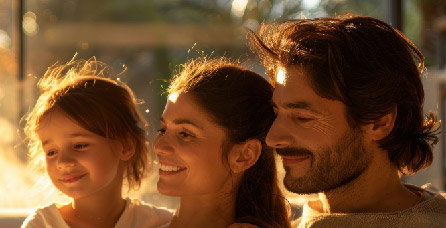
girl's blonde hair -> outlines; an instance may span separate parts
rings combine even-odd
[[[92,58],[88,60],[74,60],[62,65],[57,63],[50,67],[38,83],[41,94],[31,112],[25,117],[26,123],[24,130],[28,141],[30,163],[44,169],[44,155],[41,143],[38,138],[36,132],[39,127],[39,122],[46,113],[57,108],[62,111],[85,129],[103,137],[119,141],[124,144],[131,143],[135,144],[135,153],[126,164],[124,176],[129,184],[129,188],[138,188],[145,173],[150,165],[147,135],[147,123],[137,108],[138,103],[132,91],[126,84],[118,80],[113,80],[109,77],[117,77],[111,68],[104,63]]]

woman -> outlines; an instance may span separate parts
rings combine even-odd
[[[272,149],[266,146],[264,139],[275,117],[273,107],[271,103],[272,89],[269,83],[259,75],[243,68],[223,58],[210,60],[202,57],[184,64],[182,71],[174,77],[168,90],[168,101],[161,119],[161,128],[153,143],[153,148],[160,162],[158,189],[161,194],[180,197],[180,205],[169,227],[227,227],[233,223],[248,223],[262,227],[290,227],[285,201],[277,184],[275,159]]]

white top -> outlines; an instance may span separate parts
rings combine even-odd
[[[126,203],[125,208],[114,228],[157,228],[171,222],[172,217],[172,213],[168,210],[155,207],[135,199],[126,198]],[[21,227],[22,228],[70,228],[63,219],[55,203],[47,206],[38,209],[27,217]]]

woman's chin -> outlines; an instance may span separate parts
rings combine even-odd
[[[182,195],[181,194],[179,190],[179,188],[176,188],[172,186],[168,186],[162,183],[158,182],[157,187],[158,192],[163,195],[174,197],[178,197]]]

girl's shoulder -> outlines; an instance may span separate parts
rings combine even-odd
[[[69,228],[63,219],[59,211],[57,206],[53,203],[42,207],[35,210],[25,219],[21,227],[22,228],[32,228],[36,227],[55,228]]]
[[[159,227],[171,221],[173,214],[171,210],[164,208],[160,207],[156,207],[152,205],[148,204],[136,199],[132,199],[126,198],[126,206],[115,228],[134,227],[141,227],[154,228]]]

